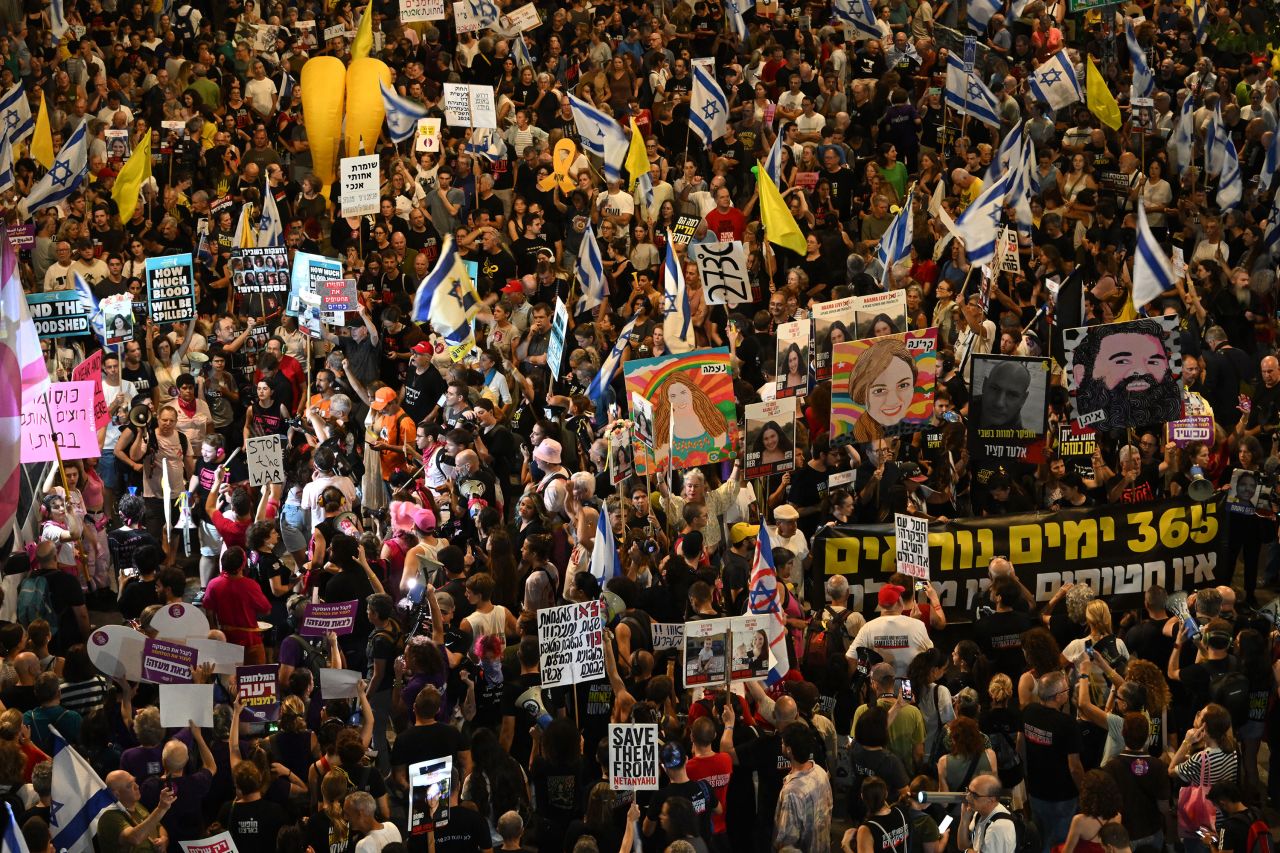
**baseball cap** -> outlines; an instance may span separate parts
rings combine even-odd
[[[673,742],[669,742],[662,747],[660,758],[663,768],[670,770],[677,769],[683,766],[686,762],[686,757],[679,743]]]
[[[370,408],[375,411],[381,411],[391,402],[397,399],[397,393],[393,388],[385,387],[380,389],[376,392],[374,400],[370,404]]]
[[[501,288],[501,292],[511,294],[523,293],[523,285],[520,279],[511,279]]]
[[[904,587],[894,584],[886,584],[880,588],[878,595],[878,606],[881,608],[888,608],[896,606],[901,601],[902,595],[905,591]]]
[[[731,543],[736,546],[746,539],[757,536],[760,529],[758,525],[752,525],[742,522],[733,524],[730,533]]]
[[[434,354],[434,348],[429,341],[424,340],[419,342],[412,347],[412,352],[420,354]]]
[[[789,504],[784,503],[774,509],[774,515],[775,521],[796,521],[799,517],[798,510]]]

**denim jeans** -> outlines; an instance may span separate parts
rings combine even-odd
[[[1030,797],[1031,810],[1040,829],[1044,853],[1049,853],[1054,845],[1065,842],[1071,821],[1077,810],[1078,799],[1074,798],[1062,801],[1051,801]]]
[[[1157,831],[1156,833],[1142,838],[1131,839],[1130,849],[1135,852],[1145,847],[1152,848],[1157,851],[1163,851],[1164,843],[1164,836],[1162,831]]]

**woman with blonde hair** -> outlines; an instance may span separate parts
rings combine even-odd
[[[670,453],[684,462],[682,468],[718,461],[718,451],[726,446],[728,426],[724,415],[704,390],[685,373],[673,373],[658,389],[654,401],[654,436],[671,436]]]
[[[347,774],[339,767],[326,773],[320,784],[321,804],[307,824],[306,835],[311,850],[333,853],[353,853],[359,834],[352,832],[343,812],[343,803],[351,788]]]
[[[1023,727],[1022,716],[1017,706],[1013,682],[1007,674],[999,673],[992,677],[987,687],[991,707],[980,718],[980,728],[987,736],[996,754],[999,775],[1003,788],[1014,789],[1024,781],[1025,773],[1017,748],[1017,738]]]
[[[877,341],[859,355],[850,376],[848,395],[854,403],[864,409],[852,428],[853,441],[861,443],[874,441],[886,435],[897,433],[899,424],[906,418],[914,395],[918,371],[915,361],[903,340],[892,338]]]
[[[1113,633],[1111,612],[1105,601],[1095,598],[1087,602],[1084,608],[1084,622],[1088,632],[1086,636],[1072,641],[1063,651],[1064,656],[1077,667],[1086,661],[1097,661],[1100,656],[1108,667],[1120,676],[1124,675],[1130,654],[1125,643]],[[1107,678],[1100,666],[1091,679],[1095,703],[1100,705],[1105,702],[1107,690]]]

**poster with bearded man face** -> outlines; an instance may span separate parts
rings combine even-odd
[[[1090,427],[1098,431],[1157,425],[1180,419],[1182,415],[1182,398],[1180,389],[1181,355],[1177,335],[1177,317],[1158,317],[1064,330],[1064,337],[1073,421],[1080,427]]]

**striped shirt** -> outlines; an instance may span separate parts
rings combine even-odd
[[[88,680],[77,682],[68,682],[64,680],[61,685],[61,706],[77,712],[85,716],[91,711],[104,705],[108,688],[108,681],[100,675],[94,675]]]

